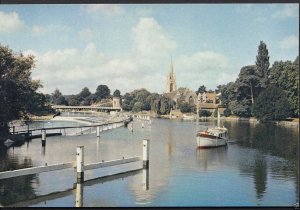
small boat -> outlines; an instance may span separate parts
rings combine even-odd
[[[197,144],[198,148],[212,148],[216,147],[227,146],[228,132],[227,128],[224,127],[220,127],[220,115],[218,111],[218,124],[216,127],[210,128],[204,131],[199,131],[196,136],[197,138]]]

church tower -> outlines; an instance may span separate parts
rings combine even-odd
[[[167,93],[174,91],[177,89],[176,84],[176,79],[173,68],[172,57],[171,59],[171,63],[170,70],[167,77],[166,92]]]

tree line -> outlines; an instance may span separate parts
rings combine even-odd
[[[299,117],[299,111],[298,103],[299,97],[299,57],[298,55],[294,62],[288,61],[275,61],[271,68],[270,66],[268,49],[266,44],[262,41],[261,41],[258,47],[258,53],[256,57],[256,64],[242,67],[238,76],[235,82],[230,82],[225,85],[219,86],[221,93],[221,99],[223,106],[227,108],[224,113],[228,116],[231,115],[235,115],[241,117],[249,117],[253,116],[262,121],[282,120],[291,117]]]
[[[85,87],[82,89],[80,93],[71,95],[63,95],[60,91],[60,90],[56,88],[52,94],[45,94],[46,100],[49,104],[61,105],[78,106],[89,106],[95,103],[106,101],[112,97],[121,97],[121,93],[120,90],[116,89],[111,97],[111,92],[108,86],[106,85],[99,85],[96,89],[95,93],[91,93],[89,89],[90,88]]]

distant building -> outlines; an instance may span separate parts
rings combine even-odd
[[[173,64],[171,59],[171,63],[170,70],[167,77],[166,89],[166,93],[169,93],[176,90],[177,89],[176,82],[176,78],[173,68]]]
[[[183,88],[181,87],[177,89],[176,84],[176,79],[175,74],[173,68],[173,64],[171,60],[171,65],[170,70],[167,77],[166,87],[166,91],[164,94],[164,96],[169,98],[173,100],[176,104],[176,109],[178,109],[178,104],[185,102],[190,104],[191,105],[197,105],[198,102],[198,104],[200,109],[209,111],[213,113],[221,104],[219,97],[221,95],[214,92],[209,92],[199,93],[198,95],[193,91],[188,88]],[[181,115],[175,110],[172,110],[172,111],[170,115],[172,117],[177,117]]]

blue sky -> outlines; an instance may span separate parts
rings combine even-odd
[[[255,64],[258,45],[261,40],[267,44],[269,52],[271,64],[277,60],[294,60],[298,54],[299,42],[299,6],[294,4],[153,4],[103,5],[0,5],[0,41],[1,45],[7,45],[15,51],[34,55],[36,59],[36,65],[32,75],[34,79],[40,79],[44,86],[40,92],[51,93],[58,87],[63,94],[77,94],[86,85],[93,93],[98,85],[103,84],[108,85],[112,92],[116,89],[120,90],[122,94],[143,87],[152,92],[164,93],[166,77],[169,70],[172,55],[177,82],[177,87],[186,87],[196,91],[200,85],[204,85],[209,89],[215,89],[217,85],[234,81],[242,66]]]

